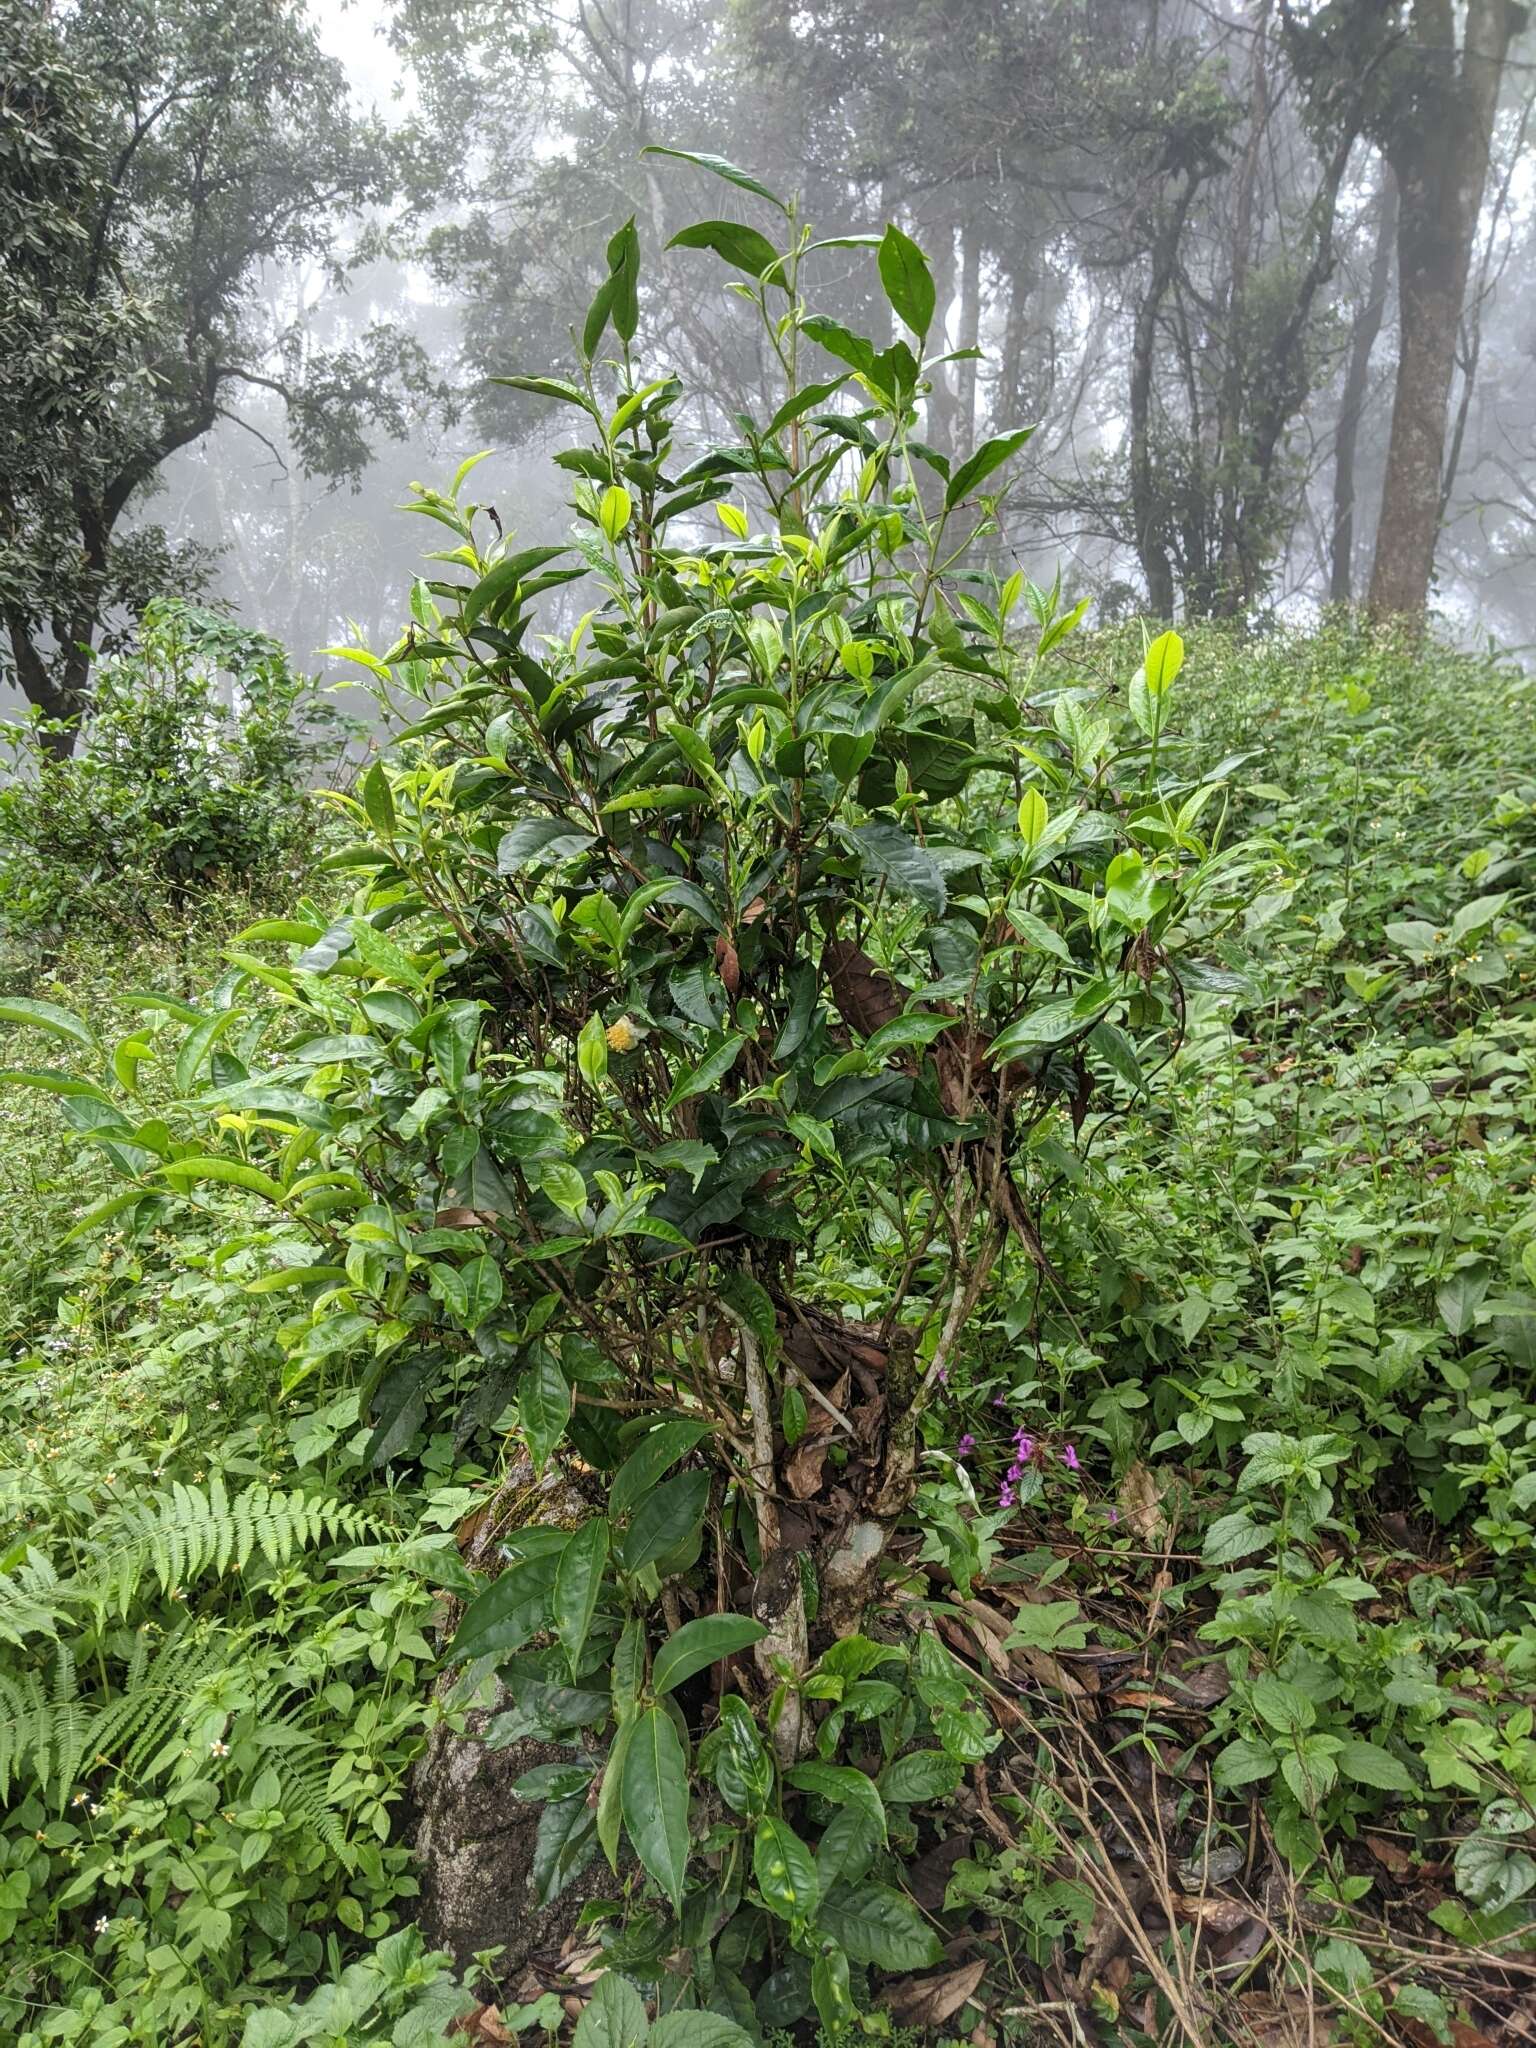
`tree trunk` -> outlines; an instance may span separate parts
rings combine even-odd
[[[1402,192],[1398,239],[1400,348],[1386,476],[1370,594],[1371,616],[1421,618],[1427,606],[1436,546],[1450,394],[1459,328],[1488,168],[1501,76],[1510,41],[1528,17],[1512,0],[1469,0],[1461,62],[1457,67],[1452,0],[1416,0],[1413,19],[1420,89],[1409,95],[1386,146]]]
[[[980,316],[981,231],[979,223],[972,216],[962,226],[962,253],[960,299],[960,328],[957,345],[962,348],[974,348],[978,345]],[[968,456],[974,447],[976,431],[977,364],[974,359],[956,365],[957,413],[955,452],[962,459]]]
[[[61,663],[62,674],[56,678],[53,668],[34,642],[31,624],[20,611],[7,607],[5,620],[17,682],[28,702],[48,721],[66,722],[44,736],[45,748],[57,759],[68,759],[78,740],[80,715],[84,707],[84,687],[89,661],[75,648]]]
[[[1238,179],[1231,246],[1231,265],[1225,312],[1225,361],[1218,415],[1215,463],[1221,497],[1219,523],[1219,561],[1212,606],[1218,616],[1239,617],[1246,610],[1249,594],[1243,547],[1244,501],[1248,484],[1244,392],[1249,369],[1246,342],[1248,281],[1253,259],[1255,205],[1261,156],[1267,136],[1270,105],[1268,61],[1269,0],[1263,0],[1254,29],[1250,82],[1249,135]]]
[[[1383,161],[1375,242],[1366,298],[1354,323],[1336,438],[1331,545],[1330,602],[1347,606],[1353,599],[1353,565],[1358,437],[1369,387],[1370,358],[1382,324],[1390,282],[1399,207],[1397,181],[1389,163]]]
[[[941,354],[948,348],[948,320],[955,287],[955,236],[952,222],[946,221],[932,227],[932,270],[935,287],[935,317],[927,346],[930,353]],[[930,371],[932,389],[928,402],[925,440],[941,453],[952,457],[956,451],[955,423],[956,409],[952,378],[954,366],[945,365]]]
[[[1151,250],[1151,274],[1135,313],[1130,394],[1130,494],[1135,548],[1146,585],[1149,614],[1158,620],[1172,619],[1175,601],[1173,567],[1162,529],[1164,510],[1157,482],[1155,456],[1152,445],[1153,393],[1157,336],[1163,302],[1172,281],[1181,237],[1200,180],[1193,174],[1187,174],[1182,192],[1166,211]]]

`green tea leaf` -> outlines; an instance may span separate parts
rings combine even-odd
[[[453,1664],[466,1663],[492,1653],[508,1654],[521,1648],[530,1638],[548,1625],[549,1610],[563,1544],[554,1550],[513,1562],[467,1605],[444,1661]]]
[[[779,253],[768,239],[754,228],[725,220],[705,220],[697,223],[676,233],[666,246],[670,248],[704,248],[712,250],[727,262],[756,278],[779,261]]]
[[[656,1488],[639,1503],[621,1549],[625,1571],[633,1573],[677,1550],[694,1532],[702,1518],[709,1498],[710,1476],[706,1471],[688,1472]]]
[[[783,1819],[769,1815],[759,1821],[754,1834],[753,1855],[754,1874],[764,1902],[778,1916],[792,1922],[804,1923],[813,1917],[820,1895],[812,1853]]]
[[[599,1516],[575,1529],[560,1554],[551,1602],[556,1632],[565,1650],[573,1681],[601,1594],[609,1547],[609,1523]]]
[[[717,1614],[691,1620],[669,1638],[654,1660],[652,1686],[658,1695],[668,1692],[704,1668],[758,1642],[767,1631],[757,1621],[740,1616]]]
[[[611,1487],[609,1501],[610,1513],[617,1518],[625,1515],[650,1493],[656,1483],[669,1468],[713,1432],[711,1424],[685,1419],[662,1421],[642,1438],[616,1474]]]
[[[41,1030],[53,1036],[71,1039],[95,1053],[99,1048],[95,1034],[86,1023],[72,1012],[54,1003],[21,998],[0,1001],[0,1020]]]
[[[995,435],[983,442],[967,460],[952,474],[945,493],[945,507],[948,511],[958,505],[989,476],[1006,462],[1028,442],[1035,430],[1032,426]]]
[[[892,223],[887,226],[880,244],[877,261],[880,277],[888,299],[900,319],[922,342],[934,319],[936,286],[921,248]]]
[[[638,1856],[676,1911],[680,1911],[689,1844],[687,1771],[682,1746],[671,1718],[664,1708],[655,1704],[635,1718],[624,1758],[621,1797],[623,1823]]]
[[[817,1931],[838,1942],[852,1961],[885,1970],[910,1971],[931,1967],[942,1959],[942,1950],[937,1933],[926,1923],[911,1899],[887,1886],[865,1880],[857,1885],[840,1885],[824,1899],[816,1921]]]
[[[647,145],[641,152],[642,156],[656,155],[672,158],[701,167],[728,182],[768,201],[782,212],[788,213],[787,205],[768,188],[751,175],[723,157],[709,152],[696,152],[658,145]]]
[[[553,1451],[563,1437],[573,1410],[573,1394],[558,1361],[551,1352],[544,1349],[524,1372],[518,1383],[518,1408],[519,1420],[536,1470],[542,1472]]]

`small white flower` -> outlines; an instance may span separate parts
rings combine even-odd
[[[102,1915],[94,1923],[95,1931],[99,1936],[108,1932],[111,1924],[109,1917]]]
[[[215,1740],[210,1745],[210,1754],[216,1757],[223,1757],[229,1755],[229,1745],[221,1740]]]

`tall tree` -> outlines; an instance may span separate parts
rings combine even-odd
[[[1386,310],[1397,230],[1398,192],[1390,164],[1383,163],[1377,202],[1373,247],[1366,291],[1354,314],[1335,439],[1329,598],[1333,604],[1347,605],[1352,602],[1357,501],[1357,459],[1360,430],[1370,386],[1370,361]]]
[[[1449,402],[1462,312],[1486,179],[1504,64],[1513,37],[1526,26],[1529,11],[1512,0],[1468,0],[1461,46],[1457,47],[1454,0],[1413,0],[1403,86],[1394,96],[1381,140],[1399,182],[1399,356],[1386,477],[1369,600],[1373,616],[1421,615],[1427,604],[1440,521]]]
[[[0,619],[5,627],[0,661],[41,714],[72,723],[87,709],[91,660],[115,625],[157,586],[183,579],[197,564],[150,527],[127,528],[169,457],[239,411],[241,390],[261,388],[282,395],[305,466],[331,476],[356,475],[368,456],[367,426],[401,424],[400,373],[420,377],[421,358],[410,342],[382,328],[303,361],[262,318],[254,286],[263,263],[317,256],[336,266],[337,220],[385,197],[390,186],[388,141],[382,129],[350,119],[342,72],[323,56],[298,0],[82,0],[51,10],[31,0],[0,0]],[[57,741],[67,751],[75,728],[68,723]]]
[[[1366,125],[1386,157],[1397,183],[1398,349],[1390,436],[1369,600],[1375,618],[1422,617],[1427,605],[1441,520],[1449,404],[1463,312],[1508,53],[1530,14],[1517,0],[1335,0],[1306,12],[1281,0],[1296,72],[1315,106],[1348,91],[1360,95]]]

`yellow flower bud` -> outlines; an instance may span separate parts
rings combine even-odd
[[[610,1050],[619,1054],[627,1053],[637,1043],[637,1031],[628,1016],[620,1016],[613,1024],[608,1027],[605,1035]]]

